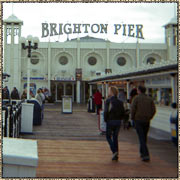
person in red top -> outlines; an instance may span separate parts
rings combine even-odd
[[[98,89],[94,95],[94,101],[96,105],[97,111],[97,115],[99,115],[99,111],[102,107],[102,95],[99,91]]]

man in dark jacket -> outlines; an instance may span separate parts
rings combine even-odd
[[[155,114],[156,110],[155,105],[152,98],[148,96],[145,94],[146,90],[146,88],[142,86],[139,86],[138,89],[138,95],[133,99],[131,109],[131,117],[133,121],[134,119],[136,131],[137,132],[140,144],[140,155],[142,159],[142,161],[148,161],[150,160],[148,148],[146,142],[147,144],[147,136],[149,129],[150,125],[150,121],[153,117]]]
[[[5,86],[2,91],[2,99],[9,99],[9,91],[7,86]]]
[[[20,99],[18,91],[15,86],[13,90],[11,93],[11,99],[15,99],[19,100]]]
[[[113,153],[112,160],[118,160],[118,136],[120,128],[121,123],[121,119],[122,121],[124,115],[124,111],[123,102],[118,99],[117,97],[118,93],[118,89],[115,87],[110,87],[109,90],[108,95],[109,93],[109,98],[106,100],[104,112],[104,119],[107,124],[106,125],[106,138],[110,146],[112,153]]]

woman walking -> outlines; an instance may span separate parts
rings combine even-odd
[[[106,129],[106,138],[110,146],[110,148],[113,154],[112,156],[112,160],[118,160],[118,136],[121,124],[121,121],[123,118],[125,110],[124,109],[123,102],[121,101],[117,98],[118,94],[118,90],[117,88],[113,86],[114,87],[109,87],[108,92],[108,96],[110,97],[106,100],[104,114],[104,119],[107,124]]]

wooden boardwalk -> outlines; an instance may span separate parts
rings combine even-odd
[[[114,177],[118,178],[129,177],[170,177],[176,178],[178,172],[177,163],[177,150],[170,141],[158,141],[153,139],[149,139],[148,144],[151,156],[151,161],[148,163],[142,162],[139,156],[138,141],[134,129],[127,131],[121,129],[119,137],[119,162],[112,162],[111,158],[112,154],[106,141],[105,136],[100,135],[97,125],[97,116],[86,112],[86,110],[80,107],[76,108],[73,114],[61,114],[58,106],[47,106],[45,110],[45,118],[42,125],[34,127],[34,134],[23,136],[23,138],[33,139],[37,139],[38,143],[38,150],[39,160],[37,170],[37,177],[41,178],[46,177],[50,178],[57,177],[55,178],[67,177],[93,177],[91,178],[100,177]]]
[[[106,142],[102,141],[91,141],[53,140],[38,140],[39,154],[39,164],[37,170],[37,177],[115,177],[119,178],[126,177],[177,177],[177,169],[163,160],[157,156],[153,155],[150,163],[142,162],[138,155],[138,148],[132,144],[125,142],[120,142],[119,145],[120,146],[119,157],[120,157],[118,162],[111,162],[111,154],[108,146]]]

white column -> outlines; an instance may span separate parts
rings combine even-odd
[[[177,82],[175,74],[174,74],[172,75],[171,76],[171,82],[172,96],[172,103],[175,102],[177,103]]]
[[[139,59],[139,42],[137,38],[136,51],[136,68],[139,68],[140,64]]]
[[[161,100],[161,88],[158,88],[157,93],[157,100],[159,104]]]
[[[9,60],[10,65],[10,69],[9,73],[11,74],[11,78],[9,78],[10,83],[10,87],[11,91],[14,85],[15,87],[14,81],[15,83],[15,78],[18,78],[14,76],[14,25],[12,22],[11,29],[11,46],[10,44],[11,48],[11,52],[9,53],[11,53],[10,58],[10,62]]]
[[[104,83],[102,83],[102,110],[104,110],[104,95],[105,97],[104,88]]]
[[[79,103],[80,103],[80,81],[77,81],[76,84],[76,102]]]
[[[21,53],[22,47],[21,49],[21,44],[19,41],[18,49],[19,47],[18,52],[19,50],[18,57],[18,62],[19,74],[18,72],[19,76],[18,79],[19,77],[18,81],[19,91],[21,94],[22,90],[21,81],[22,77],[21,72],[21,61],[22,63],[21,58]],[[21,34],[21,25],[19,25],[18,28],[19,29],[18,40],[20,40]]]
[[[30,90],[30,59],[28,56],[27,63],[27,99],[31,99],[29,98]]]
[[[108,83],[105,84],[106,92],[106,98],[108,98],[108,85],[109,87]]]
[[[51,83],[51,45],[49,41],[48,46],[48,88],[50,92],[51,95],[50,81]]]
[[[130,97],[129,95],[130,91],[130,83],[131,82],[127,81],[127,87],[126,85],[127,91],[127,101]]]
[[[77,68],[80,68],[80,43],[78,39],[77,44]]]
[[[2,64],[4,64],[4,71],[2,71],[9,74],[7,67],[8,67],[8,62],[9,64],[7,57],[7,52],[6,54],[7,48],[7,26],[5,23],[4,28],[4,61],[5,61],[7,62]],[[4,82],[3,82],[4,87],[3,85],[4,88],[8,83]]]
[[[109,69],[110,67],[109,54],[109,45],[110,47],[109,43],[111,42],[107,41],[106,44],[106,46],[107,50],[106,48],[107,53],[106,51],[107,55],[107,64],[106,68]]]

